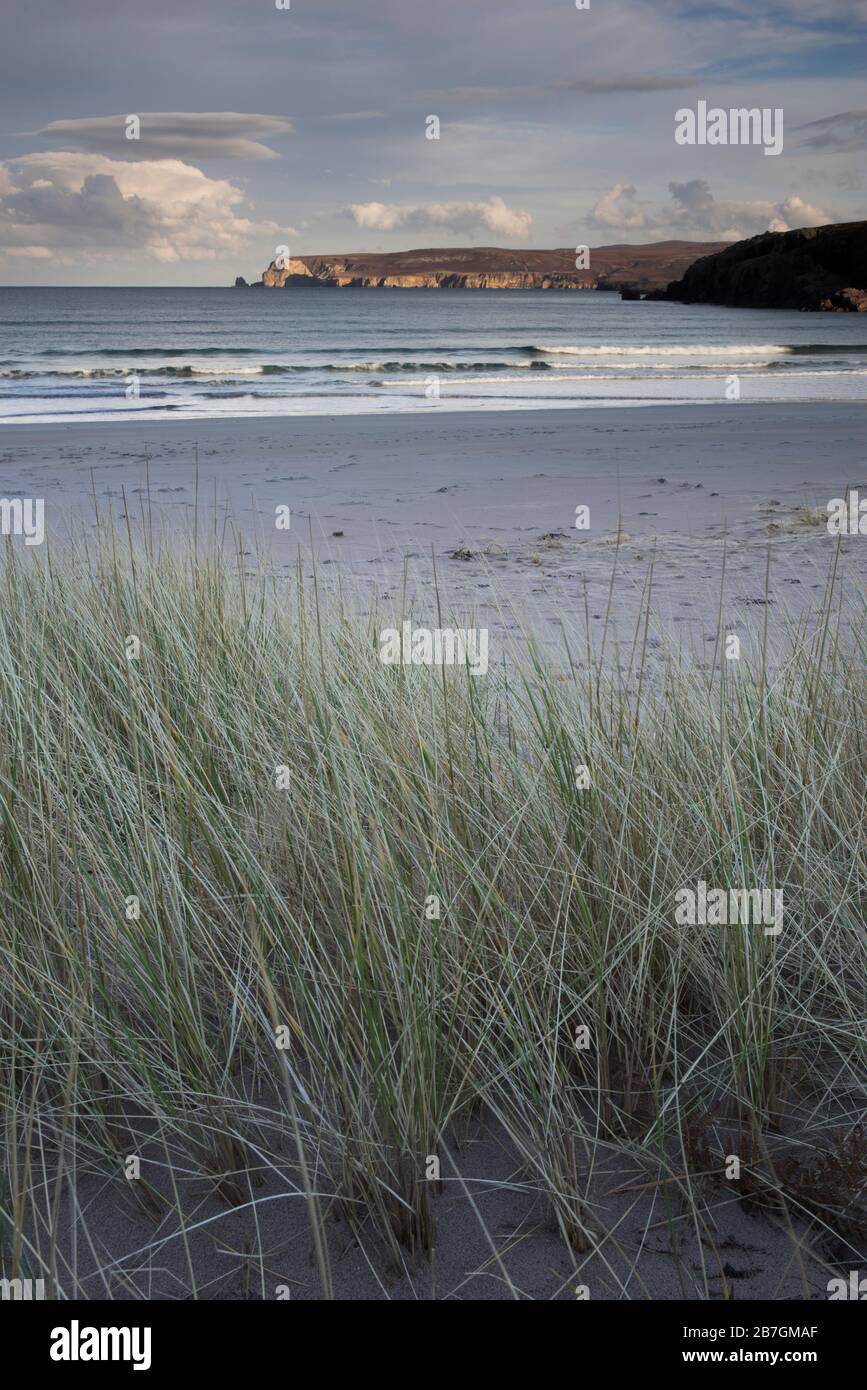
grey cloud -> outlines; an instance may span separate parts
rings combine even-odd
[[[867,109],[848,111],[808,123],[797,129],[814,132],[802,141],[805,146],[815,149],[844,152],[861,151],[867,146]]]
[[[230,112],[132,112],[140,121],[140,139],[127,138],[127,114],[53,121],[41,128],[35,135],[70,148],[131,159],[178,158],[204,159],[221,158],[258,161],[274,159],[279,156],[261,141],[266,138],[293,133],[293,125],[286,117]]]
[[[617,230],[630,234],[697,238],[703,240],[733,241],[768,230],[783,231],[797,227],[821,225],[835,220],[834,216],[823,208],[812,205],[796,194],[777,200],[771,199],[716,200],[706,179],[697,178],[684,182],[671,181],[668,186],[671,199],[669,204],[640,200],[636,188],[632,184],[615,183],[600,196],[589,217],[589,225]]]
[[[797,227],[823,225],[835,220],[834,216],[823,208],[811,204],[795,193],[783,199],[716,200],[707,181],[699,178],[682,183],[671,181],[668,186],[674,207],[669,216],[671,222],[694,235],[729,240],[757,234],[766,230],[779,231],[791,230]]]
[[[340,122],[344,121],[349,122],[364,121],[384,118],[385,113],[381,111],[373,110],[369,111],[342,112],[329,115],[323,118],[330,121]]]
[[[599,77],[556,80],[549,84],[548,91],[574,91],[591,94],[641,93],[646,92],[686,90],[697,86],[697,80],[687,77]]]
[[[694,179],[684,183],[670,182],[668,188],[673,199],[684,211],[695,216],[706,212],[714,205],[714,199],[707,181],[702,179]]]

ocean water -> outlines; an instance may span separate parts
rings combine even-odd
[[[0,288],[0,423],[27,423],[84,419],[218,417],[455,409],[488,409],[719,402],[738,391],[741,400],[867,400],[867,323],[860,315],[818,314],[622,301],[615,292],[584,292],[39,288]]]

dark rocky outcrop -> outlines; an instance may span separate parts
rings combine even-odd
[[[235,280],[234,285],[235,288],[245,288],[249,286],[245,278],[241,276],[237,276]]]
[[[826,311],[847,312],[867,312],[867,291],[850,287],[836,292],[824,300],[818,305],[818,309]]]
[[[679,280],[652,294],[650,298],[757,308],[786,308],[813,311],[867,312],[867,222],[863,221],[777,233],[769,232],[733,244],[715,254],[698,259]]]

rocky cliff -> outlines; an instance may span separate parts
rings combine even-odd
[[[696,257],[718,250],[723,243],[696,243],[673,241],[638,246],[618,245],[590,249],[587,269],[576,269],[576,253],[570,248],[528,251],[484,247],[429,249],[392,253],[292,257],[272,262],[258,283],[265,288],[320,287],[363,287],[413,289],[621,289],[625,287],[644,292],[666,285],[673,277],[683,274]],[[246,287],[238,276],[237,287]]]
[[[364,270],[347,260],[336,260],[326,263],[320,257],[286,259],[281,266],[273,262],[262,276],[264,287],[283,288],[301,285],[317,286],[416,289],[442,288],[485,289],[530,289],[541,288],[586,289],[594,287],[594,281],[586,272],[474,271],[425,271],[381,274]]]
[[[743,307],[860,312],[867,312],[867,222],[862,221],[779,233],[765,233],[731,245],[721,251],[697,260],[682,277],[651,297],[690,303],[709,303]]]

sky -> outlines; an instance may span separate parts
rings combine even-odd
[[[284,245],[293,255],[475,245],[539,248],[664,240],[733,240],[759,232],[867,218],[867,0],[733,0],[715,5],[663,0],[540,0],[50,0],[0,0],[0,284],[220,285],[257,277]],[[767,156],[761,144],[679,144],[675,138],[678,112],[708,108],[783,111],[783,149]]]

